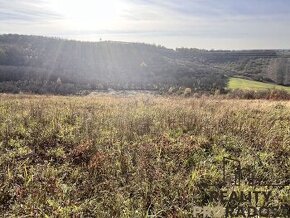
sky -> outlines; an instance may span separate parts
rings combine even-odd
[[[21,34],[50,36],[88,41],[94,41],[107,40],[133,42],[143,42],[165,46],[171,48],[184,47],[212,49],[290,49],[290,0],[33,0],[32,0],[0,0],[0,34],[13,33]]]

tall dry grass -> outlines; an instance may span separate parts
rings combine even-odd
[[[126,96],[114,96],[106,95],[82,97],[28,96],[24,95],[0,95],[0,168],[1,178],[0,213],[6,216],[113,217],[144,217],[150,215],[157,217],[190,217],[194,205],[209,205],[217,203],[209,200],[208,191],[220,188],[222,179],[220,165],[223,157],[234,157],[241,160],[244,168],[250,170],[254,162],[263,162],[267,170],[266,174],[258,174],[262,178],[276,178],[283,182],[289,181],[290,127],[290,103],[261,100],[226,100],[204,97],[196,99],[177,97],[166,97],[146,95]],[[279,205],[289,203],[288,189],[276,189],[279,199]],[[207,186],[211,182],[215,184],[215,188]]]

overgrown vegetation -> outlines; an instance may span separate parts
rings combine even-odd
[[[151,215],[155,217],[191,217],[194,205],[211,205],[218,204],[209,199],[208,192],[221,188],[222,177],[221,173],[221,164],[223,157],[232,157],[240,159],[243,167],[257,174],[258,178],[289,184],[290,126],[290,102],[223,100],[202,97],[197,99],[174,97],[167,98],[148,95],[140,95],[131,97],[121,96],[67,97],[12,95],[0,95],[0,213],[5,217],[21,217],[28,216],[49,217],[145,217]],[[272,188],[276,196],[272,203],[278,206],[290,205],[289,186]],[[246,184],[240,189],[251,190]],[[208,186],[211,181],[216,186]],[[266,186],[258,190],[266,190]]]
[[[54,94],[66,94],[68,90],[71,94],[75,94],[80,90],[77,88],[86,86],[93,90],[115,89],[118,90],[156,90],[167,89],[172,86],[179,86],[191,88],[197,90],[209,91],[213,89],[220,89],[225,87],[227,80],[223,72],[215,68],[195,62],[184,60],[176,55],[176,51],[159,46],[137,43],[107,42],[84,42],[35,36],[11,35],[0,35],[0,77],[1,87],[0,92],[27,92],[39,93],[40,88],[43,93]],[[62,82],[62,86],[70,86],[64,92],[59,89],[55,89],[55,84],[59,78]],[[35,83],[40,84],[45,84],[44,87],[35,88]]]
[[[181,48],[174,50],[159,46],[140,43],[131,43],[104,41],[100,42],[84,42],[37,36],[30,36],[11,34],[0,35],[0,92],[10,92],[14,93],[25,92],[52,94],[77,94],[82,87],[89,87],[84,90],[102,90],[106,89],[125,90],[167,90],[171,87],[191,88],[194,92],[202,91],[209,92],[226,89],[228,77],[240,76],[260,81],[283,85],[290,85],[290,59],[287,51],[271,50],[227,51],[191,49]],[[61,88],[55,88],[55,84],[60,79],[62,83]],[[34,84],[44,84],[42,88]]]
[[[233,99],[258,99],[277,100],[290,100],[290,93],[285,90],[277,89],[259,90],[260,91],[253,90],[237,89],[227,93],[226,98]]]

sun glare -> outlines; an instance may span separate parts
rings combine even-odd
[[[120,1],[114,0],[104,0],[106,1],[100,0],[53,0],[53,4],[54,10],[63,16],[67,23],[69,25],[75,29],[95,30],[100,28],[107,29],[107,28],[117,24],[119,15],[125,7],[125,3],[120,3]]]

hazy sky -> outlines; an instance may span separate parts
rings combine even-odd
[[[0,0],[0,33],[11,33],[56,36],[66,38],[95,41],[104,40],[110,40],[154,43],[173,48],[178,47],[191,47],[212,49],[250,49],[263,48],[267,49],[278,48],[290,48],[290,0],[158,0],[41,0]]]

